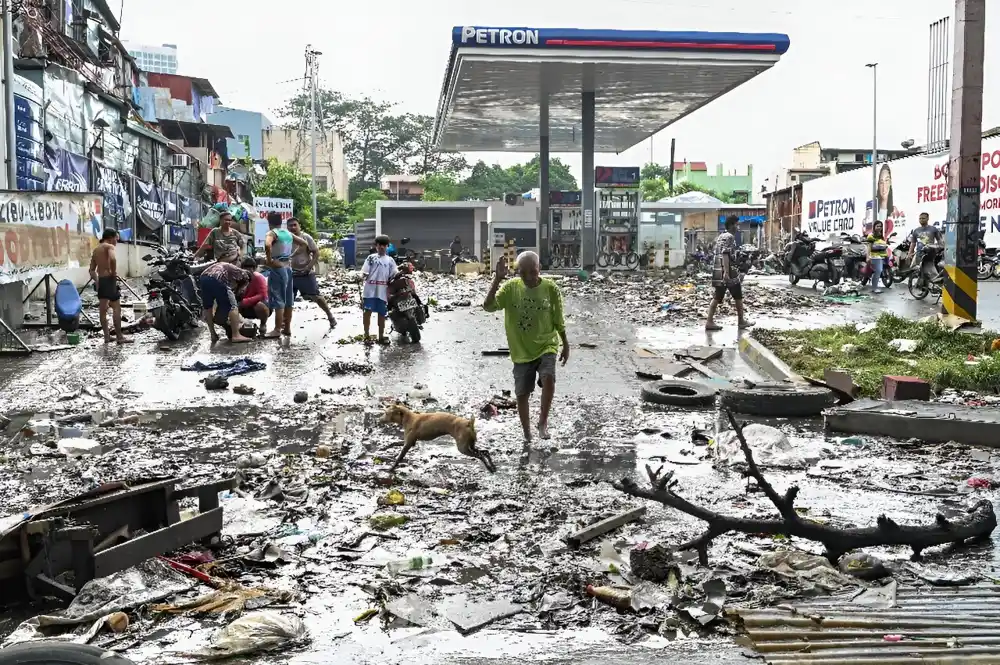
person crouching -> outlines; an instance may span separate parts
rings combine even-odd
[[[237,294],[242,295],[252,279],[250,273],[229,263],[218,262],[208,267],[201,275],[199,281],[205,320],[209,328],[212,344],[220,339],[215,327],[215,315],[225,316],[229,323],[232,343],[245,343],[251,341],[240,333],[241,318],[238,309]]]
[[[268,306],[268,279],[258,271],[258,264],[256,259],[252,257],[245,257],[242,262],[242,268],[250,274],[250,283],[246,288],[239,303],[239,312],[243,319],[257,319],[260,323],[260,336],[264,335],[267,321],[270,315],[270,310]]]

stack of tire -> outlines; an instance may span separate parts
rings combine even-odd
[[[809,417],[818,415],[835,404],[836,398],[833,392],[825,388],[806,385],[779,383],[758,384],[751,387],[728,386],[720,389],[708,384],[684,379],[673,378],[648,383],[642,387],[641,396],[643,401],[660,405],[690,407],[710,406],[718,400],[718,406],[736,413],[766,417]]]

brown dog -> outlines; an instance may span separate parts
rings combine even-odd
[[[496,469],[489,452],[476,447],[475,419],[466,419],[446,412],[421,413],[413,411],[404,405],[398,403],[388,407],[382,419],[382,423],[394,423],[402,426],[404,431],[404,446],[392,466],[390,472],[395,470],[410,449],[419,441],[429,441],[444,435],[451,435],[455,440],[460,453],[480,460],[490,473],[495,473]]]

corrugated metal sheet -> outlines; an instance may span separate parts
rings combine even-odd
[[[814,600],[766,609],[738,609],[729,611],[730,616],[741,621],[754,647],[770,665],[795,665],[847,663],[854,665],[908,665],[912,663],[947,665],[971,663],[1000,663],[1000,586],[972,586],[956,588],[899,588],[892,607],[875,609],[859,603],[856,594]],[[902,636],[899,642],[885,636]]]

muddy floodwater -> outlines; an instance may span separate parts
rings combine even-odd
[[[501,316],[481,311],[486,282],[439,279],[421,286],[434,303],[419,346],[401,342],[369,350],[351,339],[361,328],[354,288],[332,280],[323,288],[339,304],[334,332],[314,305],[297,303],[292,341],[210,346],[204,329],[171,343],[149,330],[124,349],[90,339],[72,349],[1,362],[0,411],[11,417],[0,462],[0,514],[16,514],[114,480],[171,475],[192,483],[240,474],[240,491],[224,493],[225,537],[215,573],[245,585],[286,589],[294,598],[270,606],[302,618],[310,636],[305,645],[253,657],[264,663],[511,663],[542,659],[550,663],[649,663],[653,658],[688,663],[747,662],[724,621],[696,628],[671,608],[623,614],[586,596],[586,585],[622,584],[631,549],[641,543],[675,544],[700,534],[703,523],[670,509],[627,496],[609,484],[626,476],[646,484],[646,465],[674,470],[680,496],[733,516],[771,516],[774,508],[738,471],[714,462],[709,446],[692,431],[716,432],[715,409],[659,407],[641,402],[638,370],[647,369],[649,358],[698,344],[725,348],[712,367],[723,376],[761,379],[738,357],[734,316],[723,316],[724,331],[708,336],[694,316],[636,321],[622,307],[665,312],[656,289],[616,291],[567,283],[565,293],[571,360],[558,370],[550,440],[523,443],[516,412],[506,407],[503,392],[512,388],[511,361],[502,355],[483,355],[506,345]],[[883,513],[902,523],[930,523],[943,502],[958,506],[995,494],[968,484],[969,477],[993,478],[998,458],[988,451],[825,434],[816,420],[770,422],[808,453],[808,463],[764,469],[779,492],[796,483],[801,489],[796,504],[803,515],[837,526],[869,526]],[[754,570],[754,554],[792,545],[819,554],[819,544],[735,535],[717,539],[709,552],[712,569],[682,568],[694,587],[712,576],[726,579],[726,606],[771,603],[796,592]],[[399,451],[401,431],[380,421],[386,405],[398,399],[421,411],[444,410],[477,418],[478,446],[490,450],[499,472],[491,476],[476,459],[461,456],[450,437],[416,445],[391,481],[386,470]],[[135,614],[127,639],[101,632],[93,642],[117,647],[136,662],[160,662],[160,653],[183,652],[228,620],[216,615],[163,617]],[[871,317],[886,307],[866,302],[752,313],[760,325],[788,327]],[[246,357],[267,365],[264,370],[228,378],[230,387],[247,386],[254,394],[205,390],[202,373],[182,370],[186,365]],[[928,552],[928,562],[1000,579],[993,543],[955,553]],[[572,551],[563,540],[569,533],[611,515],[644,505],[646,516]],[[99,449],[74,457],[52,447],[52,440],[74,437],[95,441]],[[905,564],[909,550],[872,550],[892,567]],[[39,608],[10,608],[3,633]],[[485,625],[463,634],[452,619],[458,612]],[[258,549],[274,553],[267,566],[245,560]],[[58,418],[89,413],[90,422],[63,427]],[[35,424],[37,437],[15,435],[24,424]],[[488,622],[502,604],[510,615]],[[127,425],[110,422],[133,414]]]

